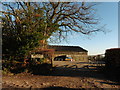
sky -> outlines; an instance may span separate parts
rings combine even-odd
[[[107,25],[105,26],[105,30],[109,30],[108,31],[105,35],[103,32],[98,32],[97,34],[95,33],[89,36],[82,35],[77,33],[72,34],[74,35],[69,35],[67,38],[67,42],[65,41],[63,41],[59,43],[48,43],[51,45],[58,45],[75,46],[79,46],[87,50],[88,50],[88,55],[91,55],[104,54],[106,49],[115,48],[119,47],[118,46],[118,2],[99,2],[101,3],[96,6],[95,5],[95,9],[97,9],[96,15],[97,14],[99,18],[100,16],[100,22],[99,26]]]

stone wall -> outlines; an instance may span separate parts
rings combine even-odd
[[[55,52],[54,55],[54,57],[65,55],[69,57],[70,57],[74,58],[72,59],[76,61],[87,62],[88,60],[88,56],[87,52]]]
[[[113,48],[115,49],[110,49],[106,50],[105,57],[106,66],[105,64],[106,71],[109,75],[114,76],[118,79],[118,77],[120,81],[120,48]]]

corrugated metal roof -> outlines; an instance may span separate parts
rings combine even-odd
[[[55,45],[48,45],[48,48],[51,49],[55,49],[55,51],[68,51],[81,52],[88,52],[88,51],[78,46],[67,46]]]

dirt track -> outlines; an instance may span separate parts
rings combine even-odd
[[[69,88],[73,89],[86,88],[120,88],[120,84],[117,83],[106,79],[102,73],[97,71],[95,68],[91,68],[87,66],[88,65],[84,63],[72,62],[56,62],[55,61],[54,66],[56,66],[55,70],[51,74],[47,76],[48,75],[34,75],[27,73],[23,73],[15,75],[3,76],[3,88],[21,88],[43,88],[41,89],[54,88],[69,89]],[[79,64],[76,64],[77,63]]]

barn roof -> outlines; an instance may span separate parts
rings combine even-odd
[[[67,46],[55,45],[48,45],[48,48],[51,49],[55,49],[55,51],[67,51],[80,52],[88,52],[88,51],[78,46]]]

